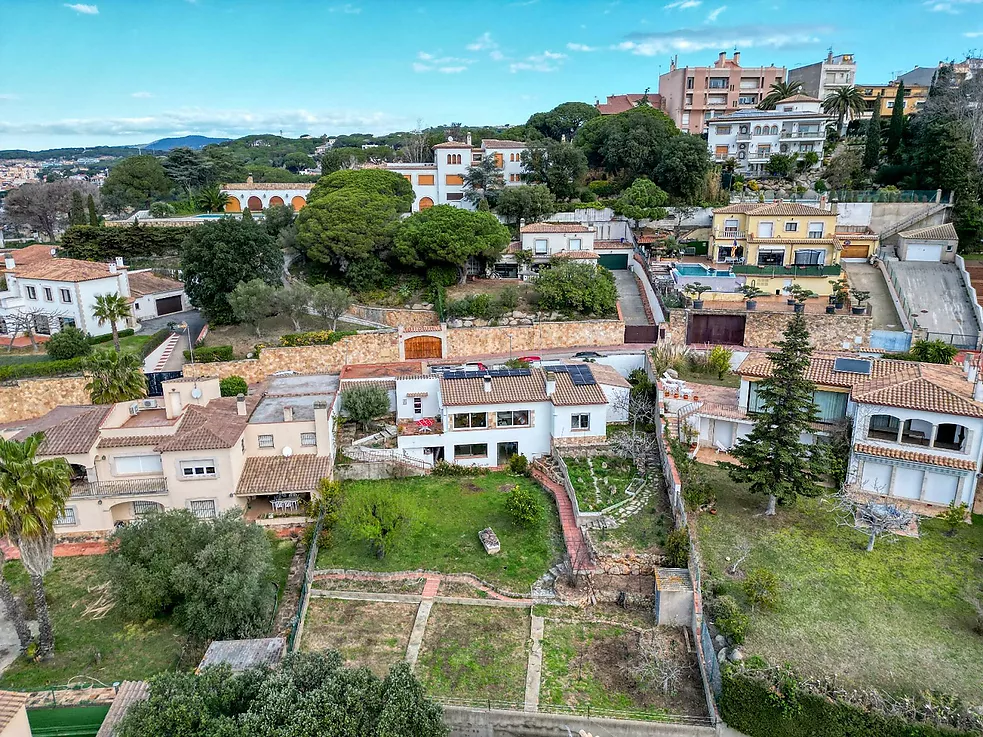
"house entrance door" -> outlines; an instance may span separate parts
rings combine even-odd
[[[518,442],[500,442],[498,445],[497,466],[505,466],[511,457],[518,454]]]

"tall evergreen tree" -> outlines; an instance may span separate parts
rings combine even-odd
[[[97,226],[101,225],[101,219],[97,211],[93,195],[90,193],[87,198],[86,207],[87,207],[88,225],[93,226]]]
[[[72,191],[71,198],[71,202],[68,214],[68,221],[70,226],[86,225],[87,218],[84,201],[80,191],[76,189]]]
[[[903,84],[899,84],[895,98],[889,127],[887,145],[887,153],[889,158],[893,159],[899,154],[903,136],[904,128],[905,88]]]
[[[749,484],[750,491],[769,495],[766,515],[775,515],[777,501],[790,505],[800,496],[817,496],[820,490],[809,447],[800,441],[801,434],[809,430],[811,423],[818,421],[818,410],[814,403],[815,385],[804,377],[809,365],[812,351],[804,316],[795,313],[783,334],[783,339],[775,344],[779,351],[766,355],[772,363],[771,376],[755,383],[759,408],[752,431],[737,443],[732,452],[741,464],[727,466],[732,480]]]
[[[880,159],[881,141],[881,118],[880,111],[882,99],[880,94],[875,102],[873,114],[867,125],[866,142],[863,159],[863,168],[868,172],[873,169],[878,165]]]

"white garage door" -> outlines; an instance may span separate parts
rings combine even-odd
[[[958,477],[951,475],[935,473],[930,472],[927,479],[925,500],[931,502],[942,504],[948,504],[955,499],[958,483]]]
[[[885,495],[889,493],[892,469],[892,465],[877,463],[864,459],[861,483],[861,488],[869,492]]]
[[[906,253],[906,261],[937,262],[941,260],[942,250],[942,245],[919,245],[909,244]]]

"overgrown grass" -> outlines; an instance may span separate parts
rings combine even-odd
[[[866,534],[837,525],[834,516],[817,500],[802,500],[794,508],[780,508],[774,519],[762,516],[766,500],[733,483],[722,469],[707,467],[717,496],[717,515],[701,514],[696,524],[706,568],[721,583],[717,588],[745,602],[739,583],[725,574],[726,556],[733,556],[740,540],[749,540],[753,550],[741,569],[765,568],[776,574],[781,586],[777,609],[753,612],[747,643],[748,653],[761,655],[774,664],[789,663],[804,675],[833,674],[844,687],[870,686],[913,694],[932,688],[958,695],[975,704],[983,703],[983,683],[977,667],[983,659],[983,637],[973,632],[974,612],[962,596],[968,586],[983,582],[983,516],[974,516],[972,526],[961,527],[953,538],[943,536],[944,524],[932,519],[921,522],[921,538],[882,538],[871,553],[865,553]]]
[[[636,474],[633,460],[613,456],[596,456],[594,457],[564,457],[571,483],[575,491],[579,507],[583,511],[598,511],[628,498],[624,492]]]
[[[733,388],[739,388],[741,381],[740,375],[733,372],[727,372],[721,380],[715,372],[699,372],[693,369],[692,365],[686,360],[681,368],[677,369],[679,378],[687,382]]]
[[[270,532],[269,533],[273,550],[273,559],[275,571],[275,581],[278,587],[278,603],[282,600],[286,590],[287,582],[291,563],[296,550],[296,542],[292,540],[277,538],[274,533]]]
[[[557,553],[558,523],[554,502],[531,480],[499,472],[470,478],[420,477],[396,480],[346,482],[345,489],[355,492],[373,486],[380,486],[386,493],[403,497],[411,509],[410,529],[385,558],[379,560],[368,543],[353,539],[340,527],[335,530],[333,546],[320,548],[317,562],[318,568],[342,568],[385,571],[428,569],[449,573],[470,572],[483,579],[513,590],[526,590],[546,570]],[[541,499],[544,512],[537,524],[524,528],[514,523],[505,508],[506,492],[515,484],[527,486]],[[487,555],[478,538],[478,532],[490,525],[501,541],[501,552],[495,556]]]

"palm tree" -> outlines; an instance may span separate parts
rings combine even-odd
[[[822,109],[826,114],[837,114],[837,131],[842,134],[844,119],[848,122],[855,116],[859,116],[866,108],[866,102],[857,87],[843,86],[826,96],[822,103]]]
[[[104,295],[97,295],[92,315],[97,319],[99,325],[109,322],[112,332],[114,347],[118,354],[121,350],[117,326],[117,322],[131,317],[131,310],[128,301],[118,293],[113,293]]]
[[[146,381],[141,360],[137,355],[130,353],[119,353],[104,350],[97,351],[84,362],[84,369],[90,380],[85,387],[93,404],[107,404],[138,399],[146,395]]]
[[[208,213],[223,212],[229,196],[227,192],[223,191],[215,184],[200,190],[195,198],[197,206]]]
[[[769,93],[766,95],[758,106],[759,109],[766,110],[774,110],[779,101],[786,99],[800,93],[802,89],[802,83],[798,81],[779,81],[771,84]]]
[[[49,656],[54,648],[54,635],[50,618],[43,579],[52,566],[55,537],[53,526],[54,520],[63,514],[71,489],[69,465],[64,458],[37,460],[36,453],[44,438],[43,433],[35,433],[23,441],[0,439],[0,535],[7,535],[20,551],[22,562],[30,577],[39,627],[37,654],[42,658]]]
[[[3,575],[3,569],[5,561],[5,551],[0,546],[0,600],[7,611],[7,615],[14,625],[22,650],[26,650],[32,640],[32,636],[25,619],[23,610]]]

